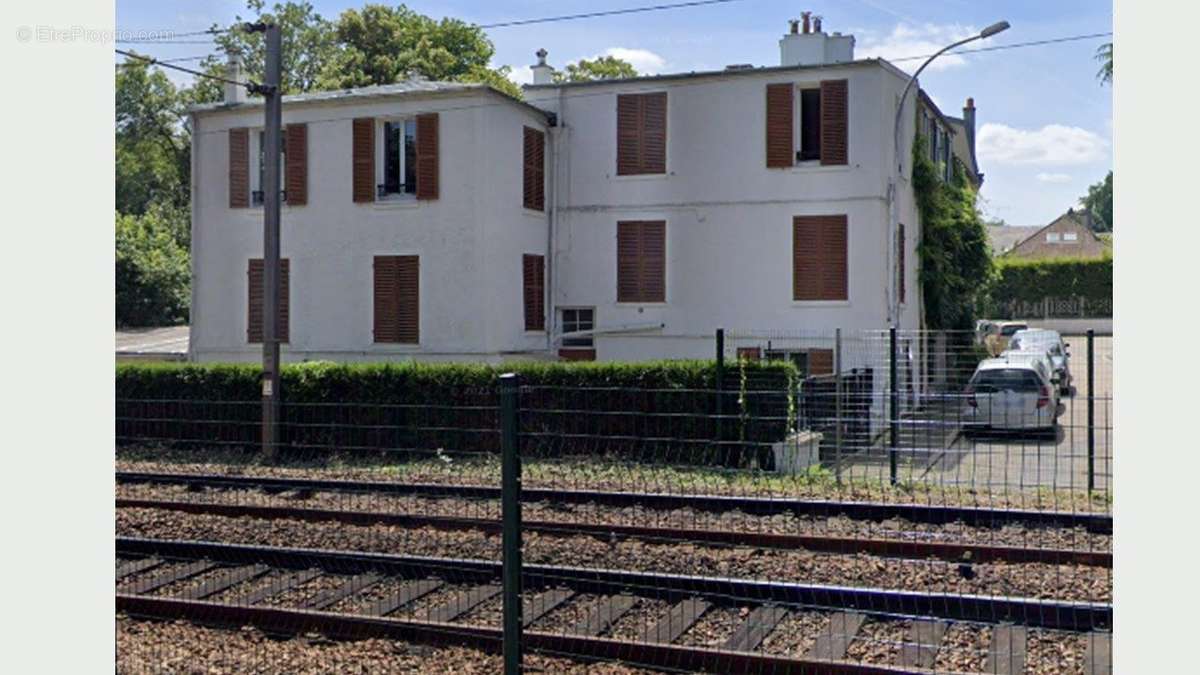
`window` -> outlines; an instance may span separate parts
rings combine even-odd
[[[617,302],[665,302],[665,221],[622,221],[617,223]]]
[[[617,175],[666,174],[667,96],[665,92],[641,94],[621,94],[617,96]]]
[[[374,257],[374,316],[373,337],[375,343],[417,344],[419,340],[419,255],[389,255]]]
[[[848,278],[847,257],[848,223],[846,214],[839,215],[797,216],[793,218],[793,300],[798,301],[848,301]]]
[[[377,196],[382,199],[415,195],[416,189],[417,150],[416,145],[416,121],[412,119],[382,120],[381,140],[382,149],[379,154],[382,165],[380,173],[383,177],[383,183],[377,186]]]
[[[253,175],[255,180],[251,194],[251,201],[253,206],[262,206],[265,198],[265,131],[260,129],[254,134],[255,144],[253,155],[255,159],[255,168]],[[286,202],[286,190],[282,188],[286,185],[286,163],[287,149],[281,133],[280,152],[280,165],[279,174],[281,190],[281,201]]]
[[[544,277],[545,271],[544,256],[527,254],[523,258],[523,289],[524,311],[524,325],[526,331],[545,331],[545,290]]]
[[[799,89],[799,123],[798,146],[796,153],[796,161],[809,161],[820,160],[821,156],[821,90],[817,88]]]
[[[561,343],[563,347],[590,348],[594,347],[594,340],[592,334],[572,337],[566,334],[582,331],[589,331],[594,330],[594,308],[562,308],[559,313],[560,333],[564,335]]]
[[[247,340],[251,343],[261,343],[263,339],[264,264],[262,259],[249,259],[248,264],[248,305]],[[289,306],[290,302],[289,259],[280,259],[280,268],[277,336],[280,342],[289,342]]]
[[[1061,238],[1059,233],[1055,232],[1048,232],[1045,236],[1045,241],[1049,243],[1056,243],[1060,242]]]
[[[1068,232],[1063,234],[1063,240],[1069,242],[1073,242],[1078,240],[1078,233],[1074,232]]]

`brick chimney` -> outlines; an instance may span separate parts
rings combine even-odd
[[[963,109],[963,118],[967,142],[969,150],[973,163],[977,165],[975,158],[975,144],[976,112],[973,97],[967,97],[965,105]]]

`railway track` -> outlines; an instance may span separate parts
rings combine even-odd
[[[990,543],[769,532],[751,528],[723,529],[589,522],[564,519],[542,520],[526,518],[522,524],[527,531],[566,535],[620,536],[660,542],[683,541],[728,545],[796,549],[841,554],[865,553],[878,556],[952,561],[1075,564],[1112,568],[1112,551],[1088,549],[1006,545]],[[751,514],[798,513],[806,516],[851,514],[855,517],[901,517],[918,522],[947,523],[955,520],[996,525],[1012,522],[1056,523],[1111,533],[1111,518],[1088,514],[842,502],[541,489],[523,490],[524,501],[546,501],[572,504],[599,503],[616,507],[649,504],[656,508],[688,508],[711,511],[735,509]],[[499,519],[366,509],[320,508],[211,499],[176,499],[117,497],[117,508],[148,508],[235,517],[286,518],[311,521],[331,521],[361,525],[378,524],[458,530],[500,531]],[[356,495],[381,494],[495,500],[500,490],[487,487],[181,474],[118,473],[117,483],[185,486],[190,490],[257,490],[271,495],[287,491],[300,494],[318,491]]]
[[[618,660],[647,667],[722,672],[773,672],[890,673],[932,668],[947,636],[958,626],[981,627],[991,631],[985,672],[1022,672],[1031,654],[1025,649],[1033,632],[1086,642],[1086,673],[1110,673],[1112,604],[946,594],[527,564],[522,567],[525,637],[528,648],[584,659]],[[434,644],[460,644],[498,651],[502,639],[496,608],[501,588],[499,562],[125,537],[116,538],[116,611],[143,618],[186,619],[232,627],[251,625],[271,634],[302,635],[315,632],[334,639],[387,638]],[[880,622],[903,622],[905,634],[893,662],[872,665],[850,659],[858,641],[870,640],[870,626]],[[766,648],[780,633],[810,631],[804,650],[776,654]],[[709,624],[725,626],[713,639],[695,641],[692,633]],[[818,630],[792,621],[818,615]]]

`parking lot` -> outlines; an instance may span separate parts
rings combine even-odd
[[[961,416],[956,397],[942,410],[917,418],[902,418],[898,476],[902,481],[936,486],[1009,492],[1022,492],[1086,490],[1088,486],[1088,452],[1089,440],[1086,336],[1065,336],[1075,391],[1072,397],[1063,397],[1057,432],[1053,437],[1042,434],[1009,432],[968,437],[962,433]],[[1112,493],[1113,435],[1112,431],[1113,337],[1096,336],[1094,343],[1094,490]],[[871,451],[854,453],[842,459],[841,469],[845,475],[877,478],[887,470],[886,438],[880,437]]]

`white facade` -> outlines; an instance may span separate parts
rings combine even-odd
[[[540,85],[526,88],[527,105],[475,84],[411,89],[380,88],[285,99],[283,123],[308,123],[307,204],[282,207],[282,257],[290,261],[290,340],[281,348],[285,360],[486,360],[559,358],[561,309],[592,309],[596,359],[711,358],[716,328],[812,332],[887,328],[892,259],[887,187],[896,167],[891,136],[895,107],[908,77],[885,61],[869,60],[825,65],[765,68],[570,85]],[[254,140],[262,123],[261,105],[242,104],[199,109],[193,113],[193,292],[190,355],[200,361],[255,361],[262,347],[247,340],[248,259],[262,257],[262,208],[229,208],[229,129],[248,127]],[[439,112],[439,197],[434,200],[355,203],[352,198],[352,119],[362,117],[387,118]],[[818,160],[779,170],[766,167],[766,84],[818,85],[823,80],[847,80],[847,165],[822,166]],[[844,215],[847,221],[848,298],[844,301],[793,301],[792,224],[795,215]],[[373,340],[373,256],[420,255],[420,342],[414,345],[380,344]],[[667,93],[666,174],[616,176],[618,93]],[[617,221],[661,220],[666,222],[666,298],[662,303],[617,303]],[[897,195],[901,222],[905,224],[905,303],[894,323],[905,330],[921,327],[917,248],[920,231],[905,158]],[[545,212],[522,207],[522,127],[546,131]],[[524,254],[546,255],[546,331],[524,331],[522,261]],[[900,147],[909,153],[915,124],[904,124]],[[908,98],[905,116],[915,121],[916,97]]]

